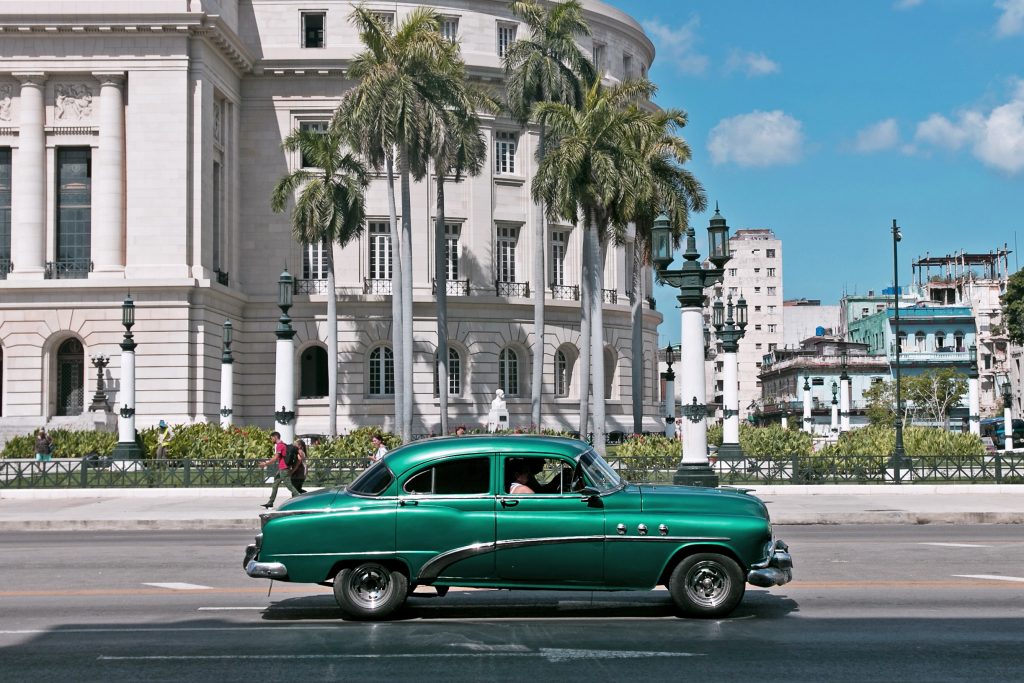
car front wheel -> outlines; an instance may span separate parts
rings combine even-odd
[[[334,594],[339,607],[351,618],[363,620],[383,619],[391,615],[404,604],[408,590],[408,580],[401,572],[392,570],[378,563],[365,563],[355,567],[343,569],[335,577],[333,587]]]
[[[702,553],[687,557],[678,564],[672,573],[668,583],[668,587],[673,600],[684,615],[693,617],[712,618],[725,616],[732,612],[741,601],[745,592],[745,583],[742,571],[735,561],[728,557],[712,553]]]

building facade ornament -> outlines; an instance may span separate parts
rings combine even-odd
[[[0,121],[11,121],[11,112],[13,97],[13,86],[10,84],[0,83]]]
[[[54,86],[55,104],[55,120],[60,121],[82,121],[91,119],[93,109],[93,94],[92,89],[89,85],[82,83],[61,83]]]

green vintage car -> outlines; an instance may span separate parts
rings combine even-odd
[[[559,590],[647,590],[665,584],[680,611],[688,616],[717,617],[730,613],[742,600],[747,582],[764,587],[790,582],[792,562],[786,544],[773,538],[769,516],[762,500],[733,490],[628,484],[586,443],[572,439],[529,436],[466,436],[418,441],[394,450],[367,470],[348,487],[324,490],[291,499],[277,510],[261,515],[262,531],[246,551],[243,563],[248,576],[331,586],[342,612],[354,619],[380,619],[396,612],[416,586],[434,586],[442,596],[451,586]]]

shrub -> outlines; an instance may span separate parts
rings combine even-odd
[[[904,431],[904,446],[906,454],[910,456],[976,456],[985,454],[985,448],[979,437],[969,433],[956,433],[937,428],[919,427],[906,427]],[[895,447],[895,431],[891,428],[873,425],[843,433],[836,444],[827,446],[819,453],[823,455],[846,455],[887,456],[892,453]]]
[[[53,440],[53,457],[60,458],[73,458],[95,453],[106,457],[111,454],[117,442],[117,433],[88,430],[71,430],[57,429],[49,432]],[[0,456],[4,458],[32,458],[35,454],[35,434],[16,436],[7,441]]]

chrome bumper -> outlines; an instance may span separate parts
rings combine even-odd
[[[251,577],[256,578],[283,579],[287,579],[287,569],[282,563],[276,562],[259,562],[258,558],[262,542],[262,533],[256,536],[256,542],[247,546],[242,565],[247,574]]]
[[[787,545],[780,539],[771,544],[766,560],[753,565],[747,576],[748,583],[761,587],[781,586],[792,580],[792,559]]]

